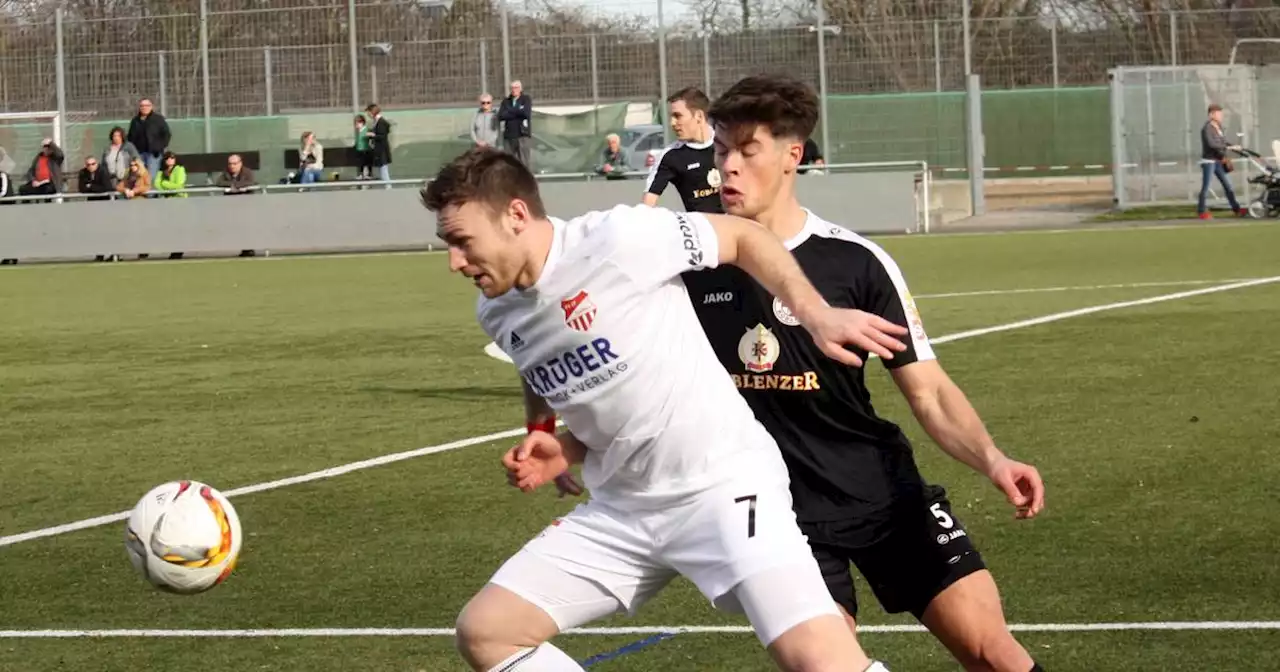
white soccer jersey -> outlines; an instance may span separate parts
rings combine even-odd
[[[494,299],[481,298],[476,312],[483,329],[514,361],[526,383],[555,409],[571,432],[589,448],[583,469],[583,480],[595,498],[623,509],[659,508],[750,471],[774,473],[785,482],[786,470],[775,442],[759,424],[714,353],[695,314],[680,273],[718,265],[718,240],[705,216],[638,205],[591,213],[566,222],[552,218],[555,237],[540,279],[526,291],[514,290]]]

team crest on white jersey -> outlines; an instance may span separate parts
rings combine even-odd
[[[783,324],[789,326],[798,326],[801,322],[794,316],[790,310],[779,298],[775,297],[772,304],[774,315]]]
[[[755,328],[748,329],[739,341],[738,348],[738,355],[748,371],[755,373],[764,373],[772,370],[780,355],[780,343],[770,330],[762,324],[758,324]]]
[[[592,325],[597,314],[597,306],[591,301],[587,292],[582,290],[572,297],[561,301],[561,306],[565,314],[565,324],[571,328],[583,332],[588,331]]]

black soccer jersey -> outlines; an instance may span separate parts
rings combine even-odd
[[[684,273],[683,278],[710,344],[762,424],[778,442],[790,472],[795,509],[801,522],[862,519],[872,528],[889,513],[891,503],[900,498],[921,495],[924,487],[908,441],[898,426],[877,416],[865,385],[864,368],[847,367],[825,356],[783,304],[739,268],[727,265],[713,270]],[[810,280],[832,306],[865,310],[909,328],[908,349],[883,362],[889,369],[935,357],[899,268],[878,245],[809,213],[805,229],[787,244]],[[867,352],[856,352],[868,366]]]
[[[721,177],[714,163],[714,151],[712,142],[709,138],[705,143],[691,143],[684,141],[677,141],[668,146],[658,158],[648,174],[645,191],[660,196],[670,183],[677,189],[686,211],[708,213],[723,213],[720,195]]]

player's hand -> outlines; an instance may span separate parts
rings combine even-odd
[[[826,355],[849,366],[861,367],[862,360],[844,346],[853,346],[886,359],[893,359],[893,353],[906,350],[907,346],[898,338],[909,334],[908,329],[876,315],[862,311],[829,307],[822,310],[806,327],[812,336],[815,343]]]
[[[989,474],[990,480],[1005,494],[1010,503],[1016,507],[1016,519],[1027,519],[1035,517],[1044,507],[1045,486],[1042,479],[1035,467],[1005,457],[993,464]]]
[[[567,471],[570,465],[564,455],[561,443],[554,435],[539,431],[534,431],[526,436],[523,440],[504,455],[503,463],[507,470],[509,483],[525,492],[529,492],[553,480]]]
[[[578,496],[583,494],[584,490],[583,486],[579,483],[570,471],[566,471],[554,479],[560,499],[567,495]]]

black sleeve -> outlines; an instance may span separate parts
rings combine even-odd
[[[171,140],[171,131],[166,119],[162,116],[157,115],[160,123],[160,137],[163,148],[167,149]]]
[[[661,195],[665,190],[668,185],[674,178],[675,174],[668,159],[668,153],[664,152],[659,158],[650,171],[646,183],[646,193]]]
[[[907,346],[906,351],[895,353],[893,360],[881,360],[886,368],[893,369],[918,361],[935,359],[931,344],[925,331],[922,319],[899,268],[889,255],[882,250],[867,258],[859,279],[857,307],[909,329],[909,334],[902,339]]]

